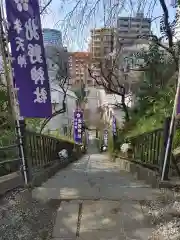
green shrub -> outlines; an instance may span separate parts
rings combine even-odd
[[[1,130],[0,143],[0,147],[3,148],[3,147],[13,145],[17,143],[17,141],[15,131],[14,129],[4,129],[6,130]],[[17,158],[18,156],[19,151],[18,147],[13,147],[15,148],[4,149],[6,150],[0,150],[0,161],[10,160],[14,158]]]
[[[110,129],[108,132],[108,151],[110,155],[112,155],[114,151],[114,143],[113,139],[112,132]]]
[[[176,129],[173,140],[173,147],[174,149],[180,146],[180,129],[178,129],[180,128]]]
[[[101,131],[99,131],[99,138],[98,145],[99,151],[101,149],[103,142],[103,132]]]
[[[54,130],[56,131],[52,131],[48,133],[46,133],[43,135],[51,136],[61,140],[64,140],[68,142],[72,143],[76,144],[75,143],[71,136],[65,136],[60,134],[59,131],[60,130]]]
[[[16,130],[12,127],[13,128],[1,130],[0,141],[0,148],[1,146],[0,155],[0,162],[2,162],[12,160],[19,159],[19,149],[17,145],[17,147],[9,148],[4,148],[3,150],[3,147],[7,147],[13,145],[15,145],[17,142],[15,131]],[[12,162],[11,162],[0,164],[0,176],[3,176],[10,173],[18,170],[20,162],[18,161],[14,161]]]

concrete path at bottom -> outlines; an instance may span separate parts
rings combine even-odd
[[[54,240],[72,240],[76,239],[83,240],[141,240],[146,240],[152,233],[152,227],[142,210],[141,201],[150,200],[154,200],[159,196],[160,192],[141,182],[136,180],[129,174],[119,170],[118,164],[108,161],[108,156],[97,154],[93,154],[91,155],[87,155],[78,162],[59,172],[40,187],[35,189],[33,192],[33,196],[38,199],[45,201],[59,201],[59,207],[57,212],[57,216],[52,238]]]

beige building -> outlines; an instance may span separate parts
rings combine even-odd
[[[90,78],[88,68],[90,61],[90,53],[88,52],[71,52],[69,58],[69,63],[70,81],[70,85],[75,86],[81,85],[83,83],[88,86],[94,85],[93,84],[93,80]]]
[[[99,77],[103,74],[101,74],[100,64],[104,62],[103,61],[107,55],[108,56],[113,50],[114,46],[114,29],[110,28],[102,28],[98,29],[95,29],[91,30],[91,38],[89,46],[91,55],[91,69],[93,70],[93,74],[97,77]]]

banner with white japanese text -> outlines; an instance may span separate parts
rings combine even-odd
[[[103,138],[104,146],[106,146],[107,148],[108,144],[108,130],[106,129],[105,128]]]
[[[77,111],[74,111],[74,141],[77,143],[82,143],[82,132],[83,116],[83,112],[79,110],[75,110]]]
[[[8,34],[11,47],[12,61],[12,65],[14,77],[15,84],[18,91],[18,99],[20,107],[20,114],[22,117],[37,118],[46,118],[51,116],[52,112],[50,92],[49,84],[47,67],[45,58],[45,54],[40,17],[39,2],[38,0],[17,1],[15,0],[6,0],[6,8],[9,30]]]
[[[115,137],[117,135],[117,131],[116,120],[115,116],[113,116],[112,121],[112,132]]]

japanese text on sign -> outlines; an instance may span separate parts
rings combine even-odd
[[[82,119],[83,117],[82,112],[76,112],[75,110],[74,117],[74,140],[77,142],[81,143],[82,141],[82,127],[83,119]]]
[[[25,23],[25,36],[27,41],[28,39],[28,54],[29,60],[32,65],[31,72],[31,80],[35,82],[33,83],[36,85],[40,84],[42,86],[45,80],[43,67],[41,65],[38,69],[34,64],[39,63],[43,63],[41,46],[38,44],[34,44],[34,45],[30,42],[34,39],[35,40],[39,40],[38,27],[35,23],[35,19],[33,19],[29,18]],[[15,37],[17,48],[16,46],[16,51],[20,53],[18,57],[17,56],[17,61],[21,68],[25,67],[26,69],[27,64],[27,60],[25,55],[24,52],[25,52],[24,39],[18,36],[17,35],[16,39]],[[34,103],[46,103],[47,97],[47,92],[45,88],[40,86],[37,86],[34,92],[33,92],[36,97],[34,100]],[[17,34],[18,35],[20,34],[23,29],[21,21],[17,18],[14,23],[14,29],[16,30]]]
[[[40,20],[39,1],[37,0],[28,0],[24,1],[14,0],[6,0],[7,17],[9,25],[9,37],[11,46],[13,62],[12,60],[12,66],[14,70],[14,74],[15,82],[19,89],[19,96],[18,96],[23,115],[29,115],[33,116],[33,114],[28,114],[27,107],[36,111],[34,115],[44,117],[51,115],[51,107],[48,76],[46,63],[45,58],[43,42],[41,24]],[[28,95],[30,99],[26,98],[23,102],[24,94]],[[47,106],[43,109],[42,105]],[[42,109],[42,114],[39,113],[41,109]],[[25,102],[28,103],[29,104],[25,106]],[[33,106],[32,101],[34,104]]]

